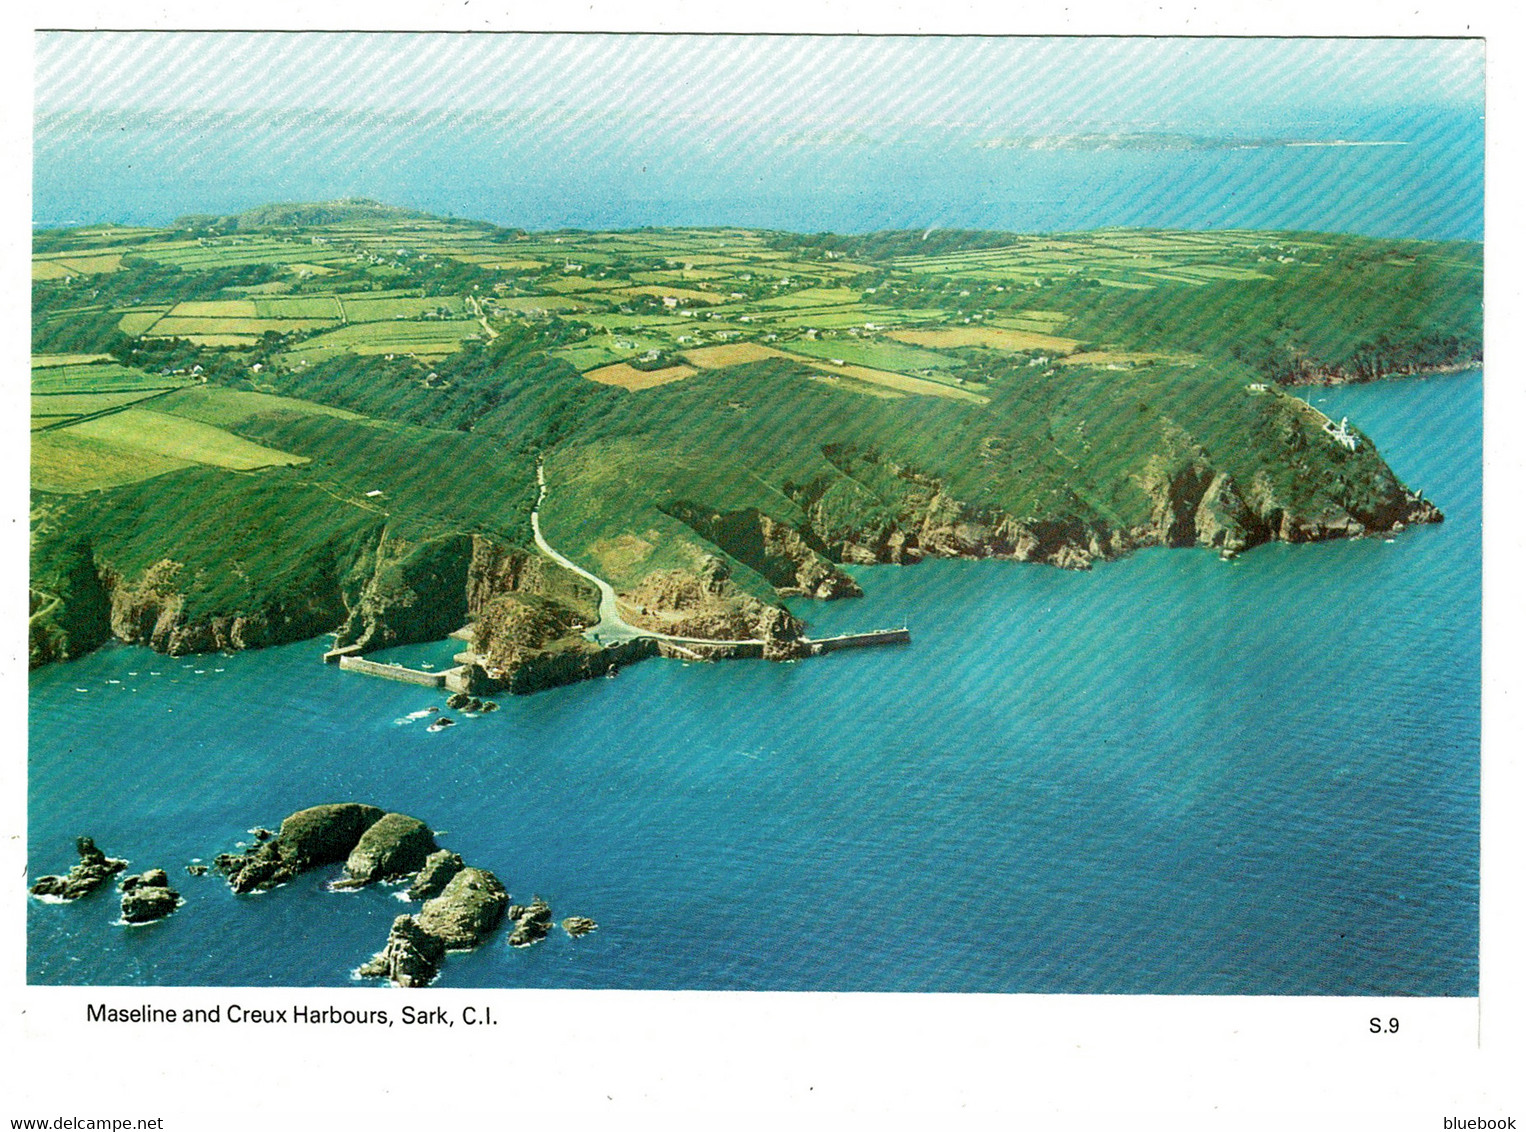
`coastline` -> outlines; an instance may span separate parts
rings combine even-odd
[[[1483,366],[1484,362],[1482,356],[1465,362],[1422,365],[1368,375],[1339,369],[1323,369],[1305,370],[1277,383],[1283,387],[1330,386],[1353,384],[1365,384],[1399,378],[1463,373]]]

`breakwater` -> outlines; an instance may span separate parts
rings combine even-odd
[[[357,654],[348,654],[338,657],[339,667],[344,670],[422,686],[455,690],[466,690],[463,685],[464,669],[460,667],[436,671],[407,668],[399,664],[383,663],[369,660]]]
[[[807,639],[805,642],[812,656],[847,649],[911,643],[909,628],[890,629],[848,634],[816,639]]]

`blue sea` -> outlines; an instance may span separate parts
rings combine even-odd
[[[346,986],[404,907],[387,888],[333,895],[320,871],[265,895],[235,898],[217,876],[189,877],[183,867],[249,841],[248,830],[315,802],[356,799],[423,817],[470,862],[496,871],[518,901],[543,894],[558,916],[592,915],[599,931],[516,951],[499,935],[474,953],[448,956],[440,986],[1218,994],[1473,996],[1478,982],[1481,372],[1312,392],[1328,415],[1347,415],[1376,441],[1398,474],[1444,508],[1447,522],[1382,539],[1259,548],[1229,563],[1204,550],[1148,550],[1080,574],[1024,563],[949,561],[855,569],[863,600],[794,605],[818,633],[908,623],[914,643],[790,664],[642,662],[609,679],[502,702],[502,709],[434,735],[408,716],[440,700],[430,691],[344,673],[318,663],[324,640],[251,653],[174,659],[120,645],[31,677],[29,871],[66,870],[80,832],[139,869],[164,866],[186,901],[167,921],[127,929],[108,890],[67,906],[29,902],[28,975],[32,983]],[[401,658],[446,664],[447,644],[403,649]]]

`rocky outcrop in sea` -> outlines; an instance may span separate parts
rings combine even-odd
[[[363,885],[378,881],[395,880],[418,873],[437,847],[431,829],[420,820],[400,813],[387,813],[366,829],[346,859],[345,871],[348,882]]]
[[[73,901],[101,887],[113,876],[124,870],[128,864],[126,860],[109,858],[96,845],[90,836],[81,836],[75,840],[79,861],[65,876],[49,875],[39,877],[28,890],[35,896],[63,901]]]
[[[172,913],[181,903],[181,896],[169,886],[166,871],[157,868],[148,870],[141,874],[124,877],[120,885],[122,919],[129,924],[145,923],[160,919]]]
[[[508,939],[510,946],[523,947],[531,945],[545,938],[549,933],[552,922],[551,907],[537,895],[530,905],[522,906],[515,905],[509,908],[508,913],[515,926]]]
[[[222,854],[216,858],[215,867],[226,876],[233,891],[239,893],[268,889],[287,882],[310,868],[346,860],[368,829],[384,817],[384,812],[377,807],[355,803],[338,803],[312,807],[287,816],[274,837],[245,849],[242,854]]]

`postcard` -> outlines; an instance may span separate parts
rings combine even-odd
[[[487,1059],[531,1038],[535,1006],[751,1012],[854,993],[886,1010],[1044,1011],[1071,1004],[1295,1000],[1344,1012],[1345,1041],[1391,1044],[1467,1034],[1479,993],[1484,481],[1484,50],[1483,39],[649,34],[641,32],[76,30],[34,34],[30,275],[30,480],[24,985],[92,1040],[194,1043],[468,1038]]]

